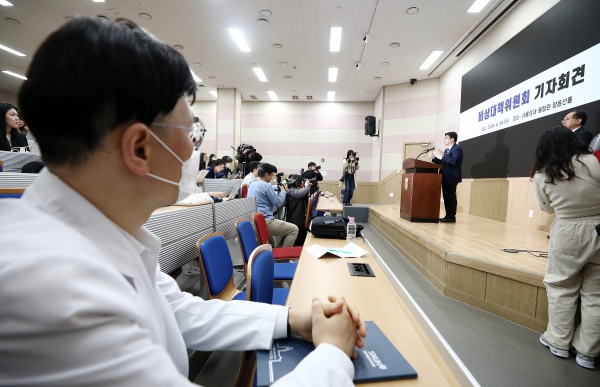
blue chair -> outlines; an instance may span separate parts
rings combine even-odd
[[[247,272],[246,300],[255,302],[270,303],[274,294],[273,282],[274,270],[275,265],[271,246],[267,244],[257,247],[251,254],[249,261]]]
[[[253,226],[248,219],[241,219],[236,222],[236,229],[241,250],[244,261],[244,273],[247,279],[247,268],[249,259],[251,254],[258,246]],[[279,263],[274,265],[274,281],[280,282],[293,280],[294,275],[298,264],[294,262],[289,262],[287,263]]]
[[[24,189],[0,189],[0,199],[11,198],[17,198],[17,199],[21,197],[24,191]]]

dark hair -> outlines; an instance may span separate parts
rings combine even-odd
[[[225,163],[229,163],[232,162],[232,158],[229,156],[223,156],[222,159]]]
[[[206,169],[206,163],[205,158],[206,154],[205,152],[201,152],[200,157],[199,170],[203,170]]]
[[[348,150],[346,158],[349,158],[350,156],[351,155],[356,156],[356,153],[352,150]]]
[[[559,126],[546,130],[539,138],[535,153],[535,162],[531,174],[532,179],[538,171],[545,173],[546,177],[545,182],[553,185],[555,179],[559,181],[570,180],[575,177],[573,162],[573,157],[587,169],[587,166],[580,161],[579,156],[592,153],[586,145],[581,143],[575,134],[570,130],[563,126]]]
[[[2,133],[0,136],[0,150],[5,151],[11,151],[12,147],[7,138],[6,137],[6,115],[11,108],[17,110],[16,107],[8,103],[0,103],[0,117],[2,121]],[[11,128],[11,137],[13,137],[12,135],[20,129],[16,128]]]
[[[214,154],[210,154],[209,157],[209,162],[213,157],[217,156]]]
[[[299,189],[302,185],[304,179],[303,179],[302,175],[296,174],[291,174],[288,178],[289,181],[295,183],[295,187]]]
[[[34,55],[19,95],[19,102],[23,115],[39,144],[44,161],[49,165],[77,164],[86,161],[99,146],[105,137],[119,125],[131,121],[150,125],[159,114],[167,114],[173,110],[179,98],[185,95],[195,96],[196,86],[186,61],[181,54],[168,44],[158,41],[131,21],[122,19],[115,22],[96,17],[76,17],[51,34],[42,44]],[[69,106],[71,124],[65,125],[61,120],[48,120],[54,112]]]
[[[455,144],[457,141],[458,134],[455,132],[448,132],[443,135],[446,136],[447,136],[453,139],[454,139]]]
[[[259,165],[258,172],[258,176],[262,178],[263,177],[267,174],[276,173],[277,169],[274,165],[266,163],[262,163]]]
[[[572,115],[572,118],[577,119],[581,119],[581,126],[583,126],[586,124],[587,120],[587,116],[586,112],[577,110],[571,112],[575,114]]]
[[[213,166],[212,164],[213,169],[217,166],[222,165],[226,164],[225,163],[222,159],[218,159],[214,161]]]
[[[253,161],[249,163],[249,169],[251,172],[255,170],[253,169],[257,169],[259,168],[260,162],[258,161]]]
[[[310,162],[309,164],[308,162],[308,166],[310,169],[310,167],[318,165],[314,162]]]

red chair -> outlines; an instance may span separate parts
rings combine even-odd
[[[245,198],[247,197],[248,189],[248,184],[243,184],[241,187],[241,193],[240,198]]]
[[[266,221],[263,214],[259,212],[255,212],[253,216],[258,234],[259,240],[259,245],[268,244],[269,234],[267,226]],[[273,252],[274,259],[295,259],[299,258],[302,252],[302,246],[296,246],[292,247],[273,248],[272,252]]]

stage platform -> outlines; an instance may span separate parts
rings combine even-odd
[[[462,213],[457,214],[457,223],[412,223],[400,218],[399,204],[369,207],[369,222],[394,246],[445,295],[540,332],[545,331],[547,323],[547,296],[543,281],[547,260],[524,253],[506,253],[501,250],[507,248],[542,251],[548,251],[548,232],[540,231]]]

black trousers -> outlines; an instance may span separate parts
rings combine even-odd
[[[442,190],[444,202],[446,213],[446,218],[455,218],[456,216],[457,205],[456,192],[457,184],[447,184],[442,181]]]

